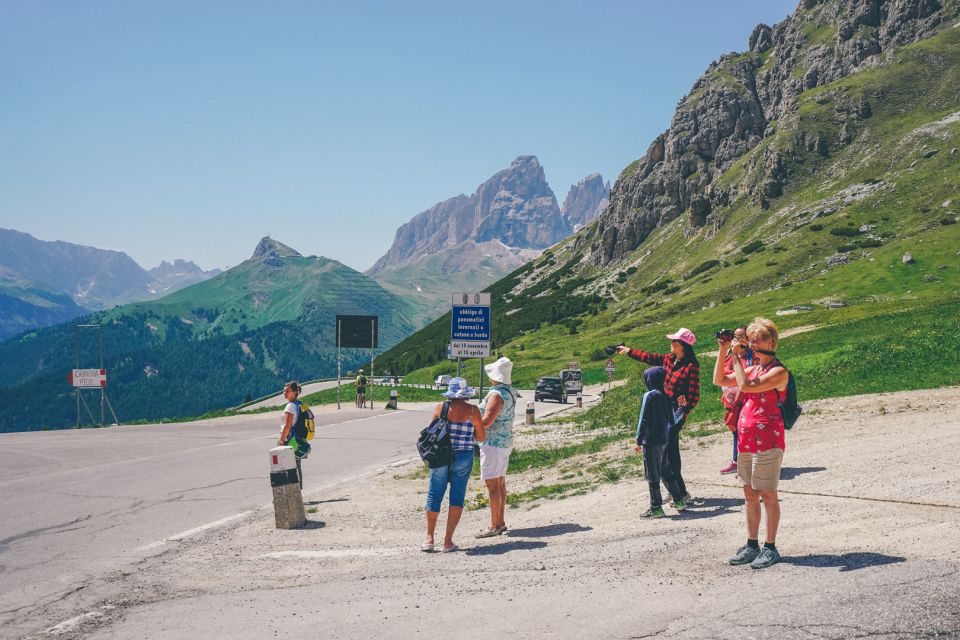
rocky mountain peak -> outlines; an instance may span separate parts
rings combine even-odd
[[[572,228],[582,227],[598,216],[607,205],[610,186],[605,182],[599,173],[594,173],[584,178],[571,186],[561,208],[562,214]]]
[[[267,236],[260,240],[253,254],[252,259],[257,259],[265,261],[271,259],[277,259],[287,257],[303,257],[300,253],[286,245]]]
[[[778,124],[796,119],[800,94],[862,71],[894,63],[893,49],[928,37],[954,24],[960,15],[960,4],[937,0],[803,0],[793,15],[772,27],[760,23],[751,33],[746,54],[726,54],[710,65],[679,104],[668,129],[652,142],[645,155],[622,172],[610,193],[610,203],[592,235],[577,240],[589,244],[592,263],[603,265],[626,257],[657,228],[686,213],[693,228],[723,224],[713,213],[745,195],[759,208],[768,208],[770,200],[780,196],[789,182],[789,154],[814,151],[824,157],[849,143],[863,120],[871,116],[869,100],[837,107],[845,122],[839,140],[827,140],[815,135],[791,140],[792,149],[770,145],[751,168],[751,179],[723,185],[717,179],[766,138],[775,135]]]
[[[385,270],[398,267],[468,241],[479,243],[498,241],[510,247],[521,249],[543,249],[565,238],[571,231],[571,227],[561,213],[555,196],[546,180],[545,173],[535,155],[518,156],[510,165],[481,184],[471,196],[459,195],[439,203],[417,215],[397,230],[392,247],[366,274],[373,275]]]

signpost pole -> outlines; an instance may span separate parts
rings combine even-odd
[[[370,377],[369,383],[370,391],[370,409],[374,410],[374,394],[375,388],[374,369],[376,349],[375,332],[375,321],[371,320],[371,346],[372,352],[371,356]]]
[[[338,317],[337,322],[337,347],[338,351],[337,364],[337,407],[339,411],[341,407],[341,376],[342,358],[341,335],[341,325],[342,321]]]
[[[104,352],[103,329],[102,323],[99,326],[99,340],[100,362],[100,367],[101,373],[104,369]],[[100,385],[100,427],[103,427],[104,423],[105,392],[105,388],[103,384]]]
[[[481,398],[483,396],[485,371],[484,366],[484,358],[480,357],[479,386],[479,394]]]
[[[80,329],[78,324],[75,327],[76,357],[76,369],[80,369],[80,356],[79,335]],[[80,388],[76,387],[75,391],[76,395],[76,400],[77,418],[76,427],[80,429]]]

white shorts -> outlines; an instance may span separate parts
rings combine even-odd
[[[480,444],[480,476],[482,480],[490,480],[505,476],[507,469],[512,448],[502,448]]]

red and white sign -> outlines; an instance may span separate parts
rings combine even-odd
[[[106,369],[73,369],[69,375],[69,380],[74,387],[81,388],[98,388],[106,386]]]

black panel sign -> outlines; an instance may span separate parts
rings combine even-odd
[[[376,348],[378,344],[378,316],[336,315],[337,327],[337,346],[345,348]]]

